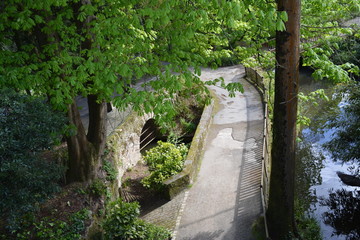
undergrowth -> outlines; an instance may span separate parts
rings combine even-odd
[[[128,203],[124,202],[120,199],[109,204],[105,221],[103,223],[104,235],[106,240],[127,240],[131,239],[142,240],[165,240],[170,239],[171,235],[169,231],[164,228],[156,226],[152,224],[146,222],[138,218],[140,213],[139,206],[137,202]]]
[[[182,171],[183,166],[188,150],[188,149],[184,143],[177,145],[167,142],[158,141],[158,145],[155,147],[147,151],[144,157],[143,156],[144,160],[149,167],[150,175],[142,180],[143,185],[148,188],[151,188],[160,190],[163,185],[164,180]]]

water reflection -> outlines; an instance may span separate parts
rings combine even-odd
[[[345,100],[341,106],[341,114],[334,119],[329,122],[329,126],[337,128],[336,134],[333,137],[325,146],[331,153],[333,158],[337,161],[342,162],[354,162],[356,167],[360,161],[360,117],[360,84],[350,84],[344,92]],[[355,166],[353,174],[355,175],[359,175],[358,167],[357,169]]]
[[[298,154],[297,171],[301,171],[297,183],[299,194],[308,202],[309,210],[319,222],[324,239],[360,239],[359,209],[360,201],[360,193],[358,189],[343,184],[338,177],[337,172],[349,173],[350,164],[341,164],[333,161],[332,155],[328,150],[324,148],[324,144],[332,139],[335,132],[336,128],[326,126],[330,119],[338,119],[343,113],[339,107],[342,103],[343,95],[336,93],[335,89],[312,80],[309,74],[301,74],[301,91],[308,93],[316,90],[320,88],[325,88],[330,101],[326,101],[318,100],[318,107],[311,102],[302,103],[301,112],[311,119],[311,125],[302,130],[300,136],[302,140],[298,145]]]
[[[295,182],[296,186],[295,191],[296,196],[301,196],[301,205],[306,209],[310,209],[311,205],[317,203],[316,192],[311,187],[315,185],[321,184],[322,180],[321,175],[321,169],[324,167],[323,162],[324,157],[321,152],[317,152],[312,148],[312,144],[307,141],[303,141],[298,144],[298,147],[296,157],[296,178]]]
[[[345,235],[347,240],[356,240],[360,239],[360,190],[350,191],[345,190],[347,189],[339,189],[335,191],[333,190],[330,191],[328,198],[320,200],[320,205],[325,206],[329,209],[322,214],[323,219],[325,224],[331,225],[334,229],[332,236],[338,236]]]

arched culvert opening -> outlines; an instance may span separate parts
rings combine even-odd
[[[154,119],[149,119],[145,124],[142,129],[140,137],[140,151],[144,150],[144,149],[152,143],[156,142],[159,135],[159,129],[157,125],[156,124]]]

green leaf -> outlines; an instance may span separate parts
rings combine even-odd
[[[88,15],[84,12],[80,12],[77,18],[79,20],[82,22],[86,20],[87,16]]]
[[[286,11],[281,11],[280,14],[280,19],[285,22],[289,21],[288,20],[288,16]]]
[[[282,20],[278,19],[276,23],[276,30],[278,31],[282,31],[286,30],[286,28],[284,22]]]
[[[119,74],[123,77],[127,77],[130,76],[130,69],[128,65],[126,64],[122,64],[119,70]]]

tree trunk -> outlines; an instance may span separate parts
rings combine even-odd
[[[87,98],[88,102],[89,116],[89,122],[87,138],[94,146],[99,155],[103,152],[105,146],[106,136],[106,125],[107,107],[106,102],[97,103],[97,96],[95,95],[89,95]]]
[[[67,175],[66,179],[68,183],[82,181],[89,181],[95,178],[99,165],[101,156],[103,152],[106,141],[106,102],[98,103],[96,101],[97,97],[91,94],[88,98],[89,120],[88,134],[86,135],[75,100],[69,107],[68,115],[70,123],[76,127],[76,134],[67,138],[67,142],[69,155],[69,161]]]
[[[270,184],[269,204],[268,206],[267,217],[269,224],[269,232],[272,239],[288,239],[294,231],[295,227],[294,216],[294,187],[296,132],[298,82],[299,80],[299,48],[300,40],[299,36],[300,24],[300,0],[277,0],[278,11],[286,11],[288,15],[288,20],[285,25],[287,30],[276,32],[276,58],[277,62],[275,76],[275,99],[274,108],[273,131],[272,162]]]
[[[68,114],[69,123],[76,128],[76,133],[71,135],[72,136],[67,137],[67,144],[69,157],[68,168],[66,178],[67,183],[76,182],[82,182],[90,180],[91,172],[91,162],[93,162],[92,158],[94,157],[95,150],[91,143],[87,139],[84,127],[83,126],[79,112],[76,102],[73,99],[73,104],[69,105]]]

